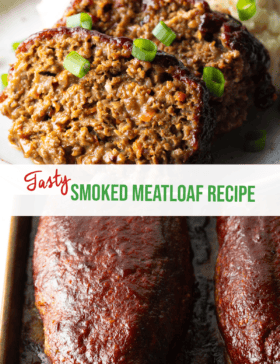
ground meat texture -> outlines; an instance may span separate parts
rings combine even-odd
[[[36,305],[43,320],[45,339],[45,351],[52,364],[68,363],[93,364],[165,364],[181,334],[183,324],[190,317],[193,277],[186,219],[179,217],[41,217],[35,243],[33,261],[35,296]]]
[[[42,31],[27,40],[17,49],[17,61],[12,68],[9,75],[9,84],[1,97],[1,112],[13,120],[13,125],[9,135],[10,141],[22,149],[25,157],[29,157],[38,163],[54,164],[75,163],[81,164],[112,163],[166,163],[209,162],[209,149],[214,127],[214,121],[209,104],[209,93],[200,79],[195,77],[174,57],[159,51],[152,63],[141,61],[131,56],[132,42],[129,38],[114,38],[80,28],[71,29],[61,28]],[[91,62],[91,69],[81,80],[63,68],[63,61],[70,51],[76,51]]]
[[[126,36],[132,38],[145,38],[153,40],[160,49],[176,56],[190,69],[197,75],[201,77],[204,66],[216,67],[222,71],[226,79],[225,90],[223,97],[217,98],[212,95],[211,104],[217,111],[217,134],[227,132],[241,125],[246,118],[248,109],[253,98],[258,107],[267,107],[271,105],[276,97],[275,89],[272,85],[270,76],[267,72],[270,65],[270,61],[268,53],[262,44],[252,35],[247,31],[246,27],[229,15],[217,12],[211,11],[206,1],[190,0],[74,0],[65,13],[63,18],[56,25],[66,25],[66,17],[82,12],[87,12],[93,16],[93,26],[100,31],[115,36]],[[171,46],[166,47],[152,35],[152,30],[162,19],[178,36]]]
[[[216,304],[219,323],[232,364],[275,364],[280,362],[280,334],[279,327],[280,313],[280,229],[280,217],[219,217],[217,223],[217,228],[220,247],[216,269]]]

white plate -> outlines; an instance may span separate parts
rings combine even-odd
[[[0,5],[0,74],[7,73],[10,65],[15,61],[15,55],[11,44],[25,39],[30,35],[43,29],[43,26],[36,8],[36,4],[40,2],[36,0],[1,0]],[[14,164],[28,164],[32,162],[24,158],[21,152],[12,147],[8,140],[8,131],[11,125],[11,120],[1,115],[0,118],[0,163],[4,161]]]
[[[213,149],[214,163],[220,164],[264,164],[279,163],[280,159],[280,110],[276,108],[280,103],[278,99],[274,107],[264,112],[252,108],[247,121],[244,126],[220,138],[214,144]],[[60,7],[55,7],[56,0],[48,0],[48,5],[52,12],[46,12],[46,1],[42,1],[41,5],[38,8],[42,16],[40,16],[36,7],[40,0],[1,0],[0,5],[0,73],[7,73],[10,64],[15,61],[15,56],[11,46],[13,42],[21,41],[36,32],[41,30],[47,25],[53,24],[61,15],[65,3],[71,0],[61,0]],[[8,140],[8,131],[11,126],[11,120],[5,117],[0,114],[0,163],[4,162],[14,164],[33,164],[30,160],[23,157],[22,152],[11,146]],[[246,131],[256,127],[267,130],[267,140],[265,150],[258,153],[247,153],[243,151],[243,138]]]
[[[257,109],[253,106],[249,111],[248,116],[242,127],[235,130],[225,135],[214,143],[213,150],[214,163],[221,164],[276,164],[280,163],[280,96],[279,96],[273,107],[265,111]],[[263,129],[267,131],[267,136],[265,148],[263,151],[255,153],[249,153],[244,151],[244,135],[249,131],[256,129]]]

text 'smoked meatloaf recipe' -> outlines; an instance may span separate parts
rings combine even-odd
[[[85,164],[106,163],[164,163],[209,162],[209,151],[215,122],[209,105],[209,93],[203,82],[191,74],[175,57],[159,51],[152,63],[140,61],[131,55],[132,41],[127,38],[114,38],[100,33],[79,28],[70,29],[62,27],[37,33],[21,44],[17,51],[17,61],[10,70],[8,87],[4,91],[0,99],[2,113],[14,121],[10,133],[10,140],[23,150],[25,157],[29,157],[38,163],[54,164],[71,163]],[[81,79],[73,75],[63,67],[64,59],[71,51],[75,51],[91,62],[90,71]]]
[[[33,261],[35,296],[36,305],[43,320],[45,339],[45,352],[53,364],[67,363],[100,364],[166,364],[168,358],[181,335],[183,324],[190,314],[192,295],[193,275],[186,221],[185,217],[41,217],[35,242]]]
[[[66,25],[66,17],[77,13],[84,12],[91,14],[94,28],[102,32],[115,36],[126,36],[133,39],[140,38],[150,39],[157,44],[158,48],[176,56],[196,75],[202,77],[203,68],[207,66],[216,67],[222,71],[226,79],[224,97],[211,97],[211,105],[216,110],[217,134],[227,132],[241,125],[246,118],[252,94],[256,106],[265,108],[271,105],[276,97],[275,89],[271,82],[271,78],[268,72],[270,64],[270,59],[267,51],[261,43],[238,21],[229,15],[211,10],[207,2],[198,0],[74,0],[65,12],[64,17],[55,26]],[[170,47],[166,47],[152,35],[152,31],[162,19],[175,33],[177,37]]]
[[[220,247],[216,269],[216,304],[219,323],[232,364],[275,364],[280,362],[280,327],[279,323],[280,317],[280,260],[280,217],[219,217],[217,223],[217,228]]]

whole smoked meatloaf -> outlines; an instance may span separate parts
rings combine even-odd
[[[35,302],[43,321],[45,338],[45,352],[52,364],[71,363],[90,364],[166,364],[171,355],[170,363],[174,362],[173,346],[180,340],[183,325],[190,316],[192,301],[193,274],[190,253],[187,225],[185,217],[41,217],[34,247],[33,266],[35,294]]]
[[[1,112],[13,120],[9,140],[22,149],[25,157],[31,157],[36,163],[54,164],[139,163],[187,163],[209,162],[210,155],[209,151],[214,128],[214,120],[209,104],[209,94],[203,82],[191,74],[175,57],[159,51],[152,63],[138,60],[131,55],[132,41],[127,38],[114,38],[100,33],[79,28],[61,28],[41,31],[27,40],[17,49],[17,60],[9,73],[9,84],[0,98]],[[83,57],[90,61],[91,67],[89,72],[81,79],[73,75],[63,67],[64,58],[72,51],[76,51]]]
[[[248,109],[253,98],[257,107],[265,108],[271,105],[277,96],[269,74],[270,60],[267,50],[241,23],[229,15],[211,10],[207,2],[198,0],[74,0],[65,12],[64,17],[55,26],[66,25],[66,17],[82,12],[86,12],[92,15],[94,28],[104,33],[115,36],[126,36],[132,39],[145,38],[154,41],[160,49],[176,56],[187,67],[198,76],[202,78],[202,71],[205,66],[215,67],[221,70],[226,80],[224,96],[218,98],[212,95],[211,100],[211,106],[216,110],[217,134],[227,132],[241,125],[246,118]],[[152,31],[161,19],[178,35],[170,47],[166,47],[152,35]]]
[[[279,328],[280,316],[280,217],[218,217],[217,228],[220,247],[216,269],[216,304],[220,330],[223,335],[229,356],[232,364],[276,364],[280,362],[280,332]]]

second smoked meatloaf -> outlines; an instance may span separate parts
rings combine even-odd
[[[232,364],[276,364],[280,362],[280,259],[280,217],[218,217],[217,228],[220,247],[216,269],[216,304],[219,323]]]
[[[52,364],[94,364],[165,364],[175,362],[173,349],[180,339],[183,325],[191,315],[193,276],[186,218],[182,217],[41,217],[34,247],[33,265],[34,273],[35,301],[43,320],[45,339],[45,351]]]
[[[159,51],[152,63],[140,61],[131,55],[132,41],[127,38],[114,38],[100,33],[79,28],[70,29],[61,28],[41,31],[27,40],[17,49],[17,61],[10,70],[8,86],[0,97],[1,112],[13,120],[9,140],[22,149],[24,156],[32,158],[34,162],[47,164],[82,163],[86,164],[105,163],[179,163],[208,162],[210,146],[214,128],[214,120],[209,104],[209,94],[203,82],[191,74],[175,57]],[[90,70],[81,80],[63,68],[64,58],[73,50],[91,62]]]
[[[104,33],[116,36],[126,36],[132,39],[145,38],[154,41],[160,49],[176,56],[187,67],[198,76],[202,77],[203,68],[207,66],[215,67],[221,70],[226,80],[224,96],[218,98],[213,96],[210,101],[217,114],[216,134],[227,132],[241,125],[246,118],[248,109],[251,103],[251,95],[258,107],[267,107],[271,105],[276,96],[275,89],[272,85],[268,70],[270,66],[269,54],[265,48],[240,22],[229,15],[211,10],[207,2],[198,0],[73,0],[62,18],[55,26],[66,25],[66,17],[82,12],[86,12],[92,15],[94,28]],[[166,47],[153,36],[152,31],[161,19],[178,35],[170,47]]]

